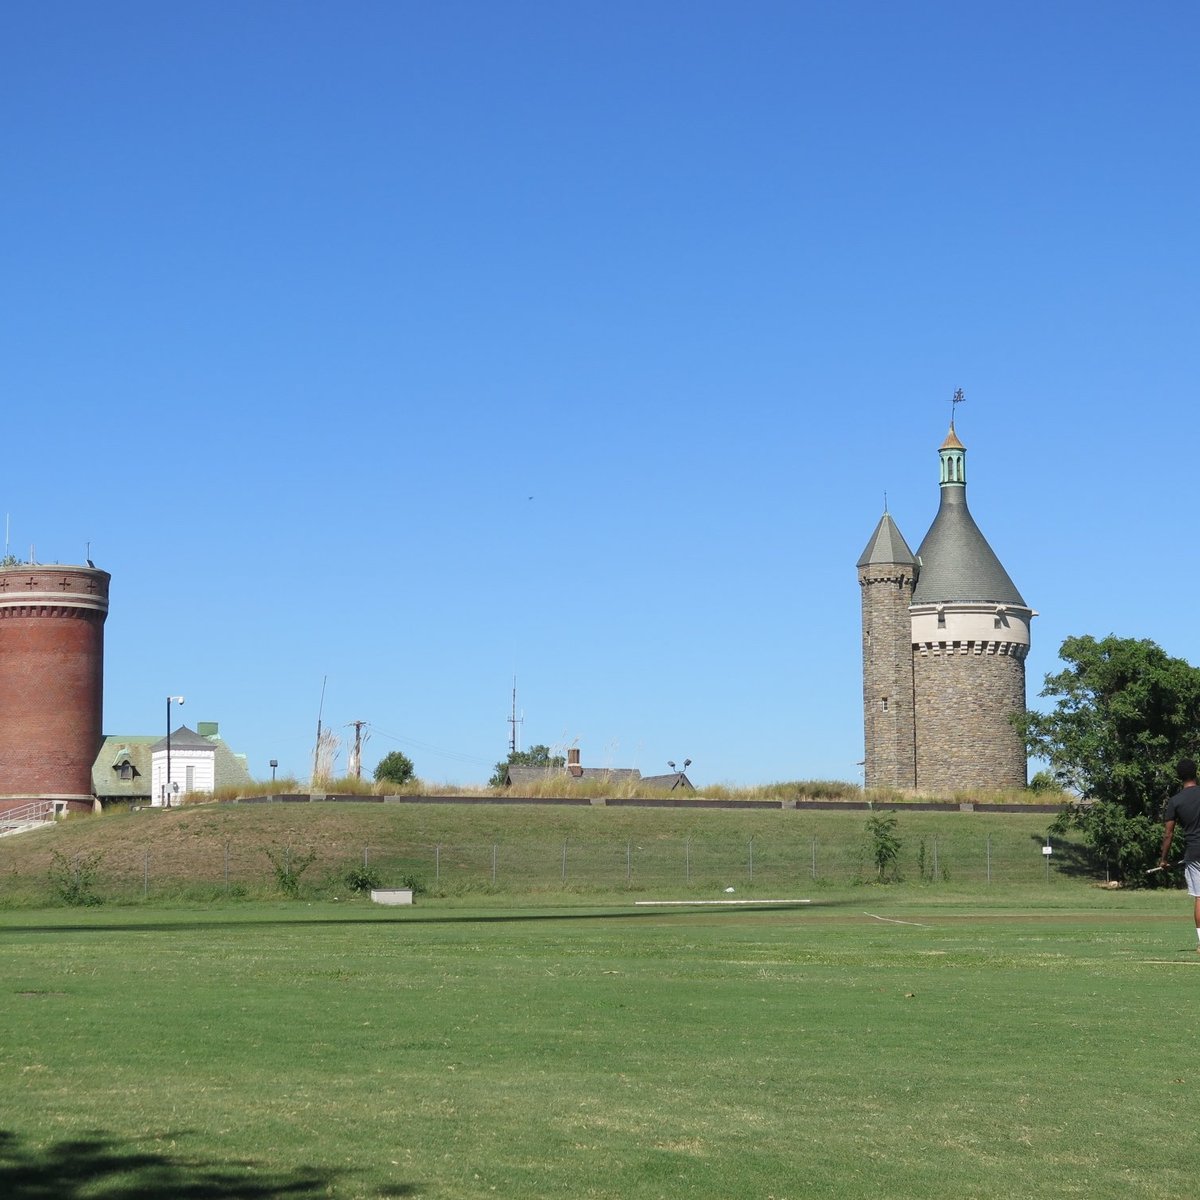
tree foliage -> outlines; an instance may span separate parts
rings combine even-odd
[[[868,853],[877,870],[877,878],[881,883],[890,876],[895,879],[902,842],[896,832],[897,818],[894,813],[872,813],[867,819],[866,825],[867,847]]]
[[[413,761],[400,751],[391,751],[380,760],[374,771],[374,778],[376,782],[387,782],[397,785],[402,785],[407,783],[414,777],[415,769]]]
[[[1055,699],[1054,707],[1047,713],[1027,712],[1016,719],[1031,753],[1048,761],[1056,781],[1078,793],[1082,802],[1067,809],[1054,823],[1058,832],[1074,826],[1082,832],[1085,842],[1117,878],[1132,882],[1145,881],[1144,870],[1157,856],[1162,833],[1161,812],[1165,799],[1177,789],[1174,765],[1182,757],[1195,757],[1200,746],[1200,671],[1182,659],[1169,656],[1154,641],[1083,636],[1065,639],[1059,654],[1067,669],[1047,676],[1041,696]]]
[[[1154,641],[1083,636],[1065,639],[1059,657],[1068,665],[1064,671],[1047,675],[1041,695],[1056,699],[1049,713],[1027,712],[1017,719],[1031,753],[1046,760],[1060,783],[1087,799],[1116,804],[1130,816],[1157,817],[1165,799],[1175,790],[1174,764],[1182,756],[1194,756],[1200,743],[1200,670],[1179,658],[1169,657]]]
[[[524,751],[511,751],[507,757],[496,764],[492,775],[488,782],[488,787],[499,787],[503,786],[508,766],[542,767],[548,769],[562,768],[565,764],[565,758],[560,755],[552,755],[548,746],[537,744]]]

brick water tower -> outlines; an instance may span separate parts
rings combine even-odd
[[[59,810],[92,811],[91,769],[102,740],[103,629],[108,610],[109,574],[91,566],[25,565],[0,568],[0,810],[14,808],[33,800],[52,800]]]

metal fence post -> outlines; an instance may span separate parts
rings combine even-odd
[[[567,862],[568,840],[564,839],[562,847],[562,870],[561,877],[564,885],[567,879]]]

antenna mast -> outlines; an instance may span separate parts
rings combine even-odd
[[[523,722],[523,717],[517,718],[517,685],[516,676],[514,676],[512,692],[512,702],[511,715],[508,721],[510,725],[510,734],[509,745],[510,753],[514,754],[519,751],[519,743],[518,728]]]
[[[317,724],[317,730],[316,743],[314,747],[314,754],[313,779],[315,780],[319,773],[322,736],[322,727],[323,705],[327,679],[327,674],[323,678]]]

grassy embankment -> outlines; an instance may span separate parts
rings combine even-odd
[[[275,866],[284,859],[296,868],[301,898],[346,898],[348,873],[366,864],[384,887],[415,880],[432,894],[444,897],[532,897],[715,896],[734,886],[744,896],[793,897],[875,878],[864,811],[635,809],[598,807],[369,804],[341,803],[238,805],[217,804],[69,819],[43,831],[0,840],[0,906],[47,904],[56,900],[50,872],[67,864],[90,865],[96,897],[108,902],[272,897],[279,894]],[[911,811],[897,814],[896,831],[902,843],[897,873],[908,884],[939,888],[1070,883],[1090,870],[1079,848],[1063,841],[1048,865],[1041,852],[1049,815]]]

